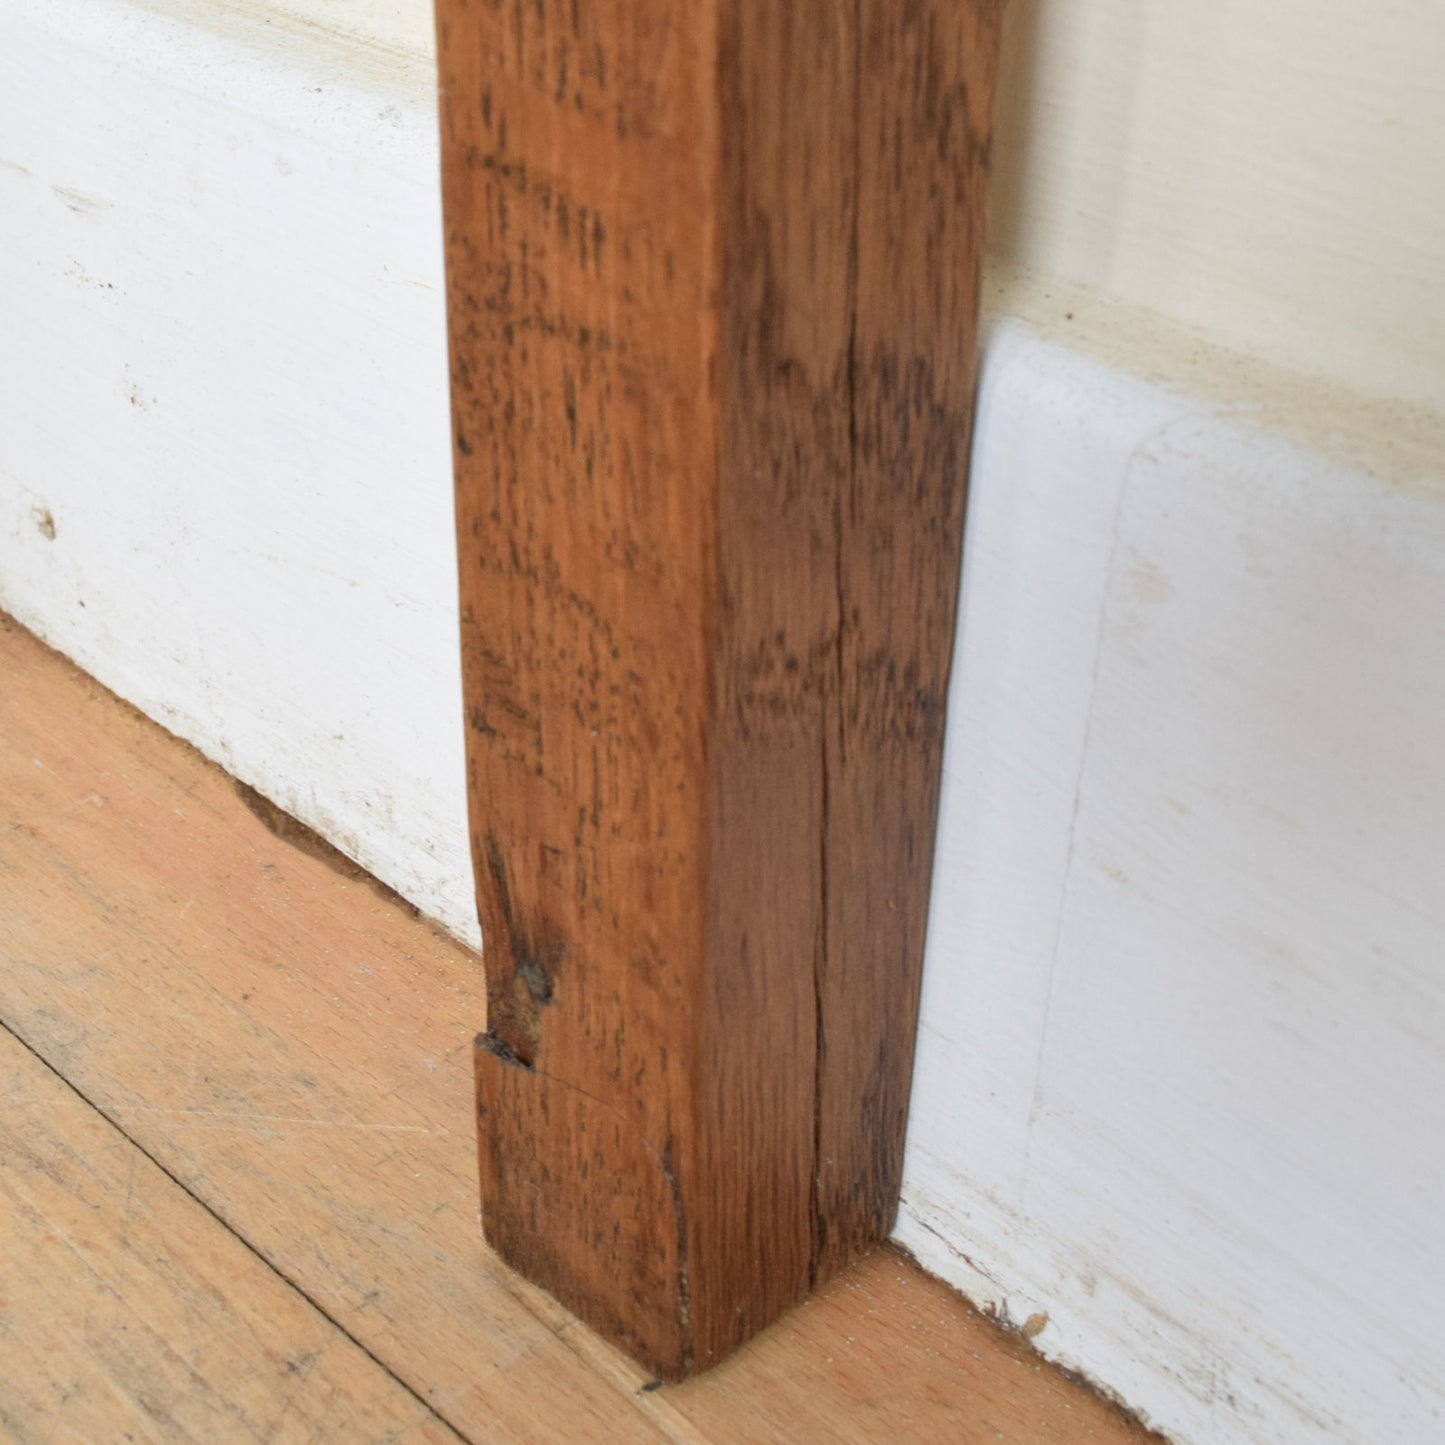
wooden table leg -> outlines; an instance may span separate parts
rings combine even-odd
[[[916,1018],[963,517],[999,0],[439,0],[444,175],[470,805],[488,987],[488,1026],[476,1049],[484,1230],[503,1257],[661,1375],[672,1379],[714,1362],[890,1231],[897,1200]]]

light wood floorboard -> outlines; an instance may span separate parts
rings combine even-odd
[[[709,1376],[663,1389],[488,1254],[478,1230],[469,1053],[485,1007],[480,961],[274,816],[248,805],[231,779],[14,626],[0,618],[0,1075],[6,1088],[0,1148],[0,1424],[16,1439],[314,1440],[635,1441],[1123,1442],[1147,1437],[899,1255],[885,1250],[798,1309]]]
[[[18,1439],[221,1439],[312,1440],[332,1431],[341,1439],[457,1441],[435,1414],[254,1254],[21,1043],[0,1028],[0,1259],[0,1345],[4,1361],[0,1427]]]

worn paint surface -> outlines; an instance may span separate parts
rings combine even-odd
[[[434,82],[429,42],[347,35],[347,6],[330,5],[311,27],[244,6],[19,0],[0,15],[0,367],[5,399],[0,441],[0,604],[469,941],[476,941],[466,841],[448,447],[444,310]]]

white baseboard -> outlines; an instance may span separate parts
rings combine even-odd
[[[1425,1441],[1441,1437],[1445,1171],[1445,486],[1422,479],[1389,481],[1297,446],[1190,391],[1142,382],[1018,322],[999,321],[989,341],[980,405],[921,1030],[899,1238],[930,1268],[1019,1324],[1033,1316],[1040,1350],[1086,1373],[1182,1442]]]
[[[285,24],[286,15],[204,3],[142,8],[122,0],[12,0],[0,16],[0,372],[6,417],[0,439],[0,605],[114,689],[319,831],[461,937],[477,942],[465,813],[435,92],[426,57]]]

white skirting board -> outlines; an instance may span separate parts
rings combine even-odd
[[[1041,1351],[1083,1371],[1181,1442],[1427,1442],[1445,1437],[1445,1141],[1445,485],[1417,463],[1310,447],[1229,407],[1219,370],[1099,361],[1090,340],[1003,316],[988,328],[921,1034],[899,1238],[928,1266],[1032,1332]],[[464,799],[434,98],[425,43],[387,45],[381,0],[360,7],[380,27],[354,34],[298,22],[302,0],[246,8],[200,0],[7,0],[0,31],[0,605],[133,702],[320,831],[454,932],[475,942]]]
[[[465,815],[435,83],[428,57],[286,22],[287,15],[217,4],[134,5],[125,0],[5,0],[0,30],[0,604],[111,687],[310,824],[457,934],[476,942]]]
[[[1427,1442],[1445,1438],[1445,596],[1445,486],[1381,481],[1222,415],[1212,404],[1132,379],[1013,322],[993,328],[982,389],[900,1238],[926,1265],[1021,1325],[1033,1317],[1037,1347],[1096,1379],[1180,1441]]]

